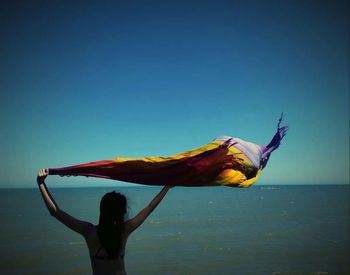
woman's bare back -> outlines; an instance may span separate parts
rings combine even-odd
[[[115,259],[109,259],[108,254],[106,250],[102,245],[100,241],[97,232],[97,228],[91,224],[91,229],[89,233],[85,238],[89,251],[90,258],[93,274],[126,274],[124,260],[125,248],[128,236],[123,232],[121,236],[121,247],[120,251],[118,255]]]

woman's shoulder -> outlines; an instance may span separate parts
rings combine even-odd
[[[134,220],[132,219],[130,219],[126,221],[123,224],[123,232],[124,236],[128,236],[133,231],[134,225]]]
[[[86,233],[84,237],[87,239],[94,239],[98,238],[97,228],[95,224],[89,223],[89,225],[88,225]]]
[[[89,248],[90,252],[90,254],[101,246],[98,235],[97,231],[97,227],[95,225],[91,224],[91,225],[88,232],[84,237],[85,237],[85,240]]]

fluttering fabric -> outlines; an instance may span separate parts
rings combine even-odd
[[[266,146],[262,146],[233,137],[227,136],[222,136],[217,138],[211,142],[200,147],[177,155],[162,157],[118,158],[93,162],[60,168],[49,168],[49,175],[74,176],[84,176],[110,179],[146,185],[201,186],[218,186],[247,187],[253,184],[258,178],[261,171],[266,165],[272,152],[278,148],[289,127],[287,126],[279,127],[283,116],[278,120],[277,131],[270,143]]]

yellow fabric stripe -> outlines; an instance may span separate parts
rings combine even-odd
[[[112,160],[119,163],[129,161],[141,161],[147,163],[156,163],[160,167],[170,165],[171,163],[187,157],[191,157],[212,149],[216,148],[224,143],[223,141],[215,141],[204,145],[198,148],[181,153],[176,155],[161,157],[158,156],[154,157],[128,158],[116,158]],[[227,169],[221,172],[218,176],[214,182],[210,183],[210,185],[215,186],[219,185],[223,186],[242,187],[248,187],[254,183],[258,179],[261,169],[260,167],[257,174],[254,178],[247,180],[246,176],[242,172],[235,170],[231,169]],[[244,165],[252,165],[249,159],[240,151],[232,145],[229,149],[228,154],[235,155],[235,157],[241,159]]]

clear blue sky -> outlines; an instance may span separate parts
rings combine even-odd
[[[266,146],[274,133],[279,115],[283,111],[290,130],[279,150],[274,153],[258,184],[333,184],[349,182],[349,8],[348,1],[298,0],[274,1],[100,1],[0,1],[0,88],[1,94],[0,187],[34,187],[37,170],[42,167],[59,167],[120,156],[133,157],[174,154],[205,144],[220,135],[231,135]],[[109,184],[114,182],[96,179],[54,177],[48,181],[55,186]]]

